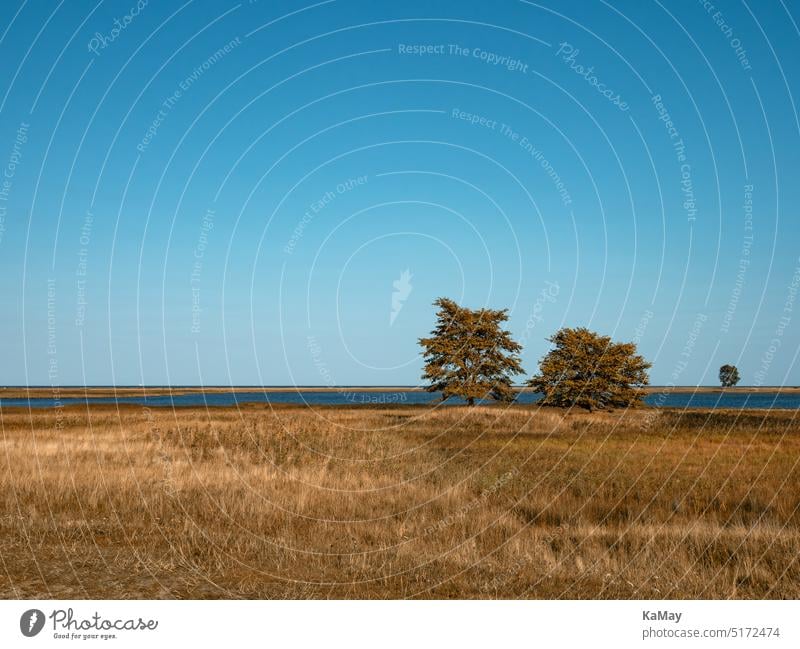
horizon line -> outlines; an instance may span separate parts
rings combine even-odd
[[[425,386],[408,384],[356,384],[344,385],[292,384],[84,384],[45,384],[15,385],[9,384],[0,386],[0,390],[11,389],[93,389],[97,388],[112,389],[144,389],[157,388],[161,389],[190,388],[196,389],[213,388],[240,389],[244,388],[265,389],[288,389],[293,388],[331,390],[340,389],[377,388],[396,389],[400,388],[425,390]],[[718,384],[648,384],[643,388],[724,388]],[[741,385],[731,386],[724,389],[733,389],[796,388],[800,386],[795,385],[784,384],[780,385]],[[514,389],[526,389],[530,387],[524,384],[511,384]]]

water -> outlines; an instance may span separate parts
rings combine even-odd
[[[111,404],[127,404],[152,407],[182,407],[197,406],[220,407],[252,403],[327,405],[378,405],[429,404],[441,399],[439,394],[420,391],[365,391],[353,390],[321,391],[305,390],[301,392],[271,391],[267,389],[259,391],[213,392],[154,396],[66,398],[60,400],[60,405]],[[657,407],[692,408],[771,409],[800,409],[800,393],[734,392],[665,392],[649,394],[644,402]],[[0,398],[0,407],[53,408],[59,404],[53,397]],[[534,403],[542,397],[538,394],[526,392],[518,395],[517,402],[523,404]],[[451,398],[447,403],[454,405],[465,402]]]

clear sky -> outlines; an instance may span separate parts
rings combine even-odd
[[[439,2],[419,1],[235,2],[75,1],[52,3],[6,0],[0,20],[0,161],[3,176],[0,188],[0,384],[417,384],[422,365],[416,340],[432,328],[436,296],[449,296],[470,307],[510,308],[509,329],[525,344],[524,367],[531,374],[548,348],[547,337],[561,326],[586,326],[621,340],[635,340],[652,365],[653,384],[714,384],[721,363],[738,364],[744,384],[798,384],[800,241],[799,5],[791,2]]]

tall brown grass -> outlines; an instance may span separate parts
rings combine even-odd
[[[312,409],[253,406],[240,409],[182,410],[95,407],[34,412],[5,410],[0,417],[0,597],[9,598],[800,598],[800,436],[793,412],[681,412],[641,410],[607,414],[569,413],[531,408],[332,407]]]

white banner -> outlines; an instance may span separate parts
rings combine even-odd
[[[333,601],[85,601],[0,601],[0,647],[94,646],[98,644],[116,647],[250,647],[340,647],[345,648],[474,647],[638,647],[649,646],[730,647],[800,647],[800,603],[793,601]]]

